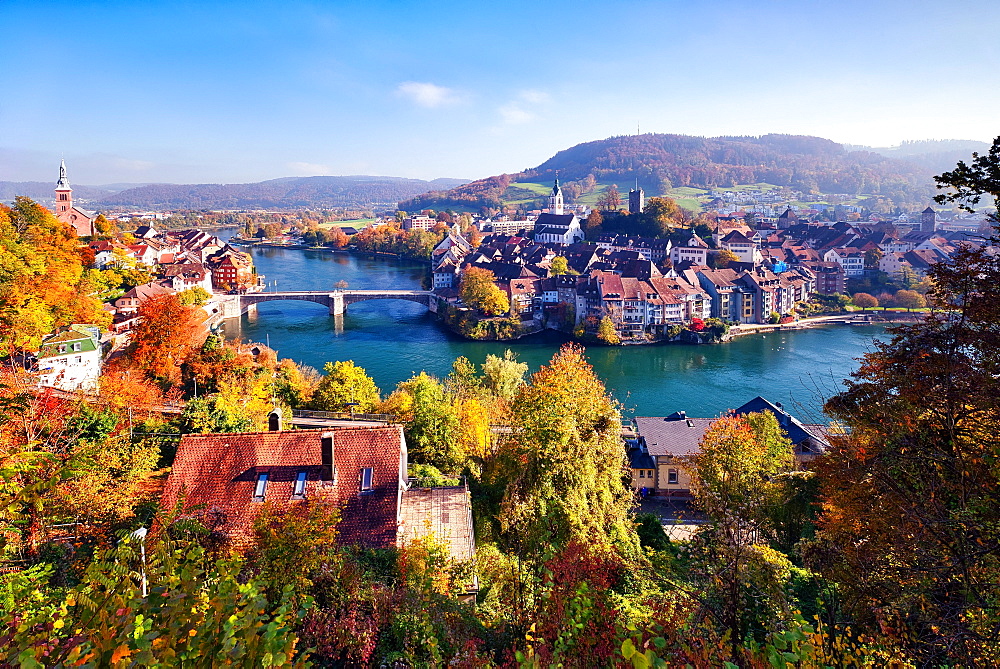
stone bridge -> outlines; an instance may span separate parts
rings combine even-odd
[[[240,313],[244,313],[254,305],[267,301],[288,300],[310,301],[327,306],[331,315],[342,315],[348,305],[363,301],[381,299],[401,299],[425,305],[432,312],[437,312],[437,300],[433,292],[418,290],[336,290],[334,291],[294,291],[253,293],[239,296]]]

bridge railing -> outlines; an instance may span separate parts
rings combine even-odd
[[[366,421],[391,422],[399,422],[399,418],[392,414],[368,413],[333,412],[325,411],[303,410],[293,410],[291,415],[295,418],[301,418],[325,420],[343,420]]]

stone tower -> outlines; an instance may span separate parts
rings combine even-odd
[[[641,213],[644,206],[644,191],[638,185],[637,180],[635,188],[629,191],[628,200],[628,209],[630,214],[634,214]]]
[[[66,167],[63,159],[60,164],[59,177],[55,188],[56,210],[56,215],[67,213],[72,209],[72,191],[66,173]]]
[[[560,215],[564,214],[564,205],[562,192],[558,180],[558,176],[556,176],[553,188],[549,198],[549,212],[553,214]]]
[[[931,233],[935,232],[936,226],[936,212],[931,207],[927,207],[921,214],[921,220],[920,231],[926,233]]]

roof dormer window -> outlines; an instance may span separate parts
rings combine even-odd
[[[266,493],[266,489],[268,480],[268,473],[260,473],[257,477],[254,490],[253,501],[264,501]]]

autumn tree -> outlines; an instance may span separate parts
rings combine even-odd
[[[620,416],[618,408],[584,356],[584,348],[568,343],[521,388],[512,405],[511,433],[487,467],[484,478],[502,492],[498,513],[498,534],[503,545],[524,557],[539,558],[546,549],[564,546],[575,540],[591,545],[611,547],[625,555],[633,555],[639,546],[629,515],[631,495],[622,483],[626,468],[620,437]]]
[[[296,363],[290,359],[281,359],[275,372],[275,392],[278,398],[285,404],[294,409],[306,406],[309,402],[322,379],[322,375],[314,368]]]
[[[98,236],[105,238],[112,238],[118,234],[119,232],[117,225],[105,217],[103,213],[97,216],[94,222],[94,229]]]
[[[878,299],[868,293],[858,292],[853,295],[852,300],[855,305],[865,310],[869,308],[876,308],[880,305]]]
[[[919,323],[894,327],[889,340],[877,342],[845,389],[827,403],[827,410],[851,429],[836,440],[820,468],[824,509],[817,542],[808,555],[813,565],[838,582],[853,616],[867,626],[898,630],[921,665],[989,666],[997,662],[996,630],[1000,624],[996,604],[1000,597],[1000,481],[994,461],[1000,445],[996,435],[1000,419],[1000,304],[1000,259],[989,248],[965,246],[928,271],[934,283],[928,297],[936,309]],[[987,156],[975,156],[973,162],[937,177],[939,187],[955,191],[940,198],[972,206],[980,197],[1000,195],[1000,137]]]
[[[338,226],[334,226],[327,234],[327,244],[332,245],[334,248],[341,249],[347,246],[349,239],[346,233]]]
[[[379,403],[380,397],[379,389],[364,369],[355,365],[353,361],[337,361],[324,364],[324,376],[316,388],[309,403],[311,409],[326,411],[345,411],[349,409],[353,412],[368,413]]]
[[[621,338],[616,330],[615,325],[611,318],[606,315],[601,320],[598,326],[596,336],[599,341],[609,345],[616,345],[621,343]]]
[[[12,207],[0,204],[0,355],[23,350],[36,350],[42,338],[58,327],[75,323],[89,323],[103,326],[110,322],[110,317],[93,294],[97,290],[86,278],[77,240],[72,228],[53,217],[49,212],[28,198],[17,197]]]
[[[589,238],[597,234],[601,231],[603,223],[603,218],[599,209],[594,207],[585,219],[584,230],[588,237]]]
[[[734,262],[739,262],[739,257],[734,253],[727,249],[722,249],[714,254],[714,259],[715,267],[721,269],[727,268]]]
[[[487,269],[476,267],[469,267],[463,272],[460,287],[460,295],[464,304],[489,316],[496,316],[508,313],[510,309],[510,303],[507,294],[496,285],[494,273]]]
[[[688,218],[684,211],[678,206],[674,200],[668,197],[651,197],[644,206],[642,213],[647,222],[649,228],[656,230],[656,234],[665,234],[687,223]]]
[[[558,255],[551,260],[550,272],[552,276],[559,276],[567,273],[568,269],[568,262],[565,256]]]
[[[913,309],[918,309],[926,306],[926,301],[923,295],[915,291],[906,289],[897,291],[893,299],[894,306],[905,308],[909,311]]]
[[[149,377],[167,385],[178,385],[181,380],[181,366],[190,359],[197,345],[201,343],[200,338],[203,332],[197,307],[183,305],[176,293],[151,297],[141,304],[137,313],[138,321],[132,331],[131,360],[136,367],[146,372]]]
[[[621,196],[616,185],[611,185],[598,200],[598,207],[605,211],[617,211],[621,204]]]
[[[792,446],[773,413],[764,411],[743,416],[725,416],[713,422],[701,440],[698,453],[690,458],[691,488],[696,504],[709,515],[712,523],[701,531],[692,549],[695,578],[702,590],[700,599],[715,611],[717,617],[728,632],[731,660],[740,666],[745,662],[743,644],[759,615],[774,620],[784,614],[784,590],[790,563],[787,558],[768,546],[769,539],[774,536],[771,510],[779,498],[781,488],[777,476],[790,470],[793,464]]]

